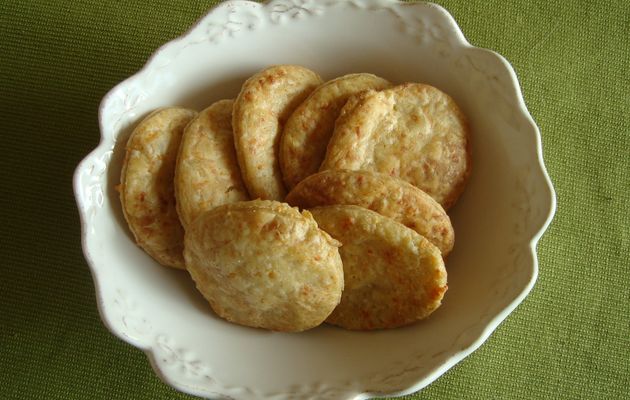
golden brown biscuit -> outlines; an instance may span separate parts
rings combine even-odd
[[[286,194],[279,165],[278,155],[281,133],[285,122],[292,112],[322,81],[316,73],[304,67],[292,65],[280,65],[267,68],[248,79],[243,85],[234,105],[233,123],[236,151],[244,182],[251,197],[272,200],[282,200]]]
[[[177,209],[182,225],[186,228],[200,214],[213,208],[224,204],[248,200],[248,195],[240,174],[235,152],[231,121],[233,100],[220,100],[204,110],[186,127],[181,141],[175,173],[175,194],[177,202]]]
[[[302,213],[284,203],[254,200],[223,205],[203,214],[192,223],[186,232],[185,255],[188,270],[200,291],[218,315],[234,323],[280,331],[301,331],[320,325],[340,301],[343,285],[343,269],[338,249],[340,244],[319,228],[308,211]]]
[[[465,117],[452,99],[446,94],[431,86],[419,83],[402,85],[378,92],[373,91],[359,96],[348,102],[336,123],[334,132],[327,149],[327,154],[319,170],[335,169],[370,170],[402,178],[428,193],[446,209],[456,202],[463,189],[469,175],[470,163],[468,144],[468,127]]]
[[[393,328],[410,324],[428,316],[439,307],[444,294],[447,289],[447,274],[439,250],[425,238],[414,231],[391,219],[374,212],[358,206],[339,205],[314,208],[310,211],[321,228],[328,232],[334,238],[342,242],[340,250],[344,271],[345,286],[341,302],[326,321],[351,330],[367,330]]]
[[[286,186],[289,190],[306,177],[317,172],[324,158],[327,145],[333,132],[335,122],[343,106],[349,97],[369,89],[379,90],[392,86],[387,80],[368,73],[355,73],[336,78],[321,85],[307,97],[290,116],[283,130],[280,149],[280,165]]]
[[[162,265],[184,269],[184,263],[182,254],[184,234],[176,210],[173,182],[176,159],[182,133],[185,127],[197,113],[188,109],[173,107],[155,111],[138,124],[128,140],[121,176],[120,195],[124,215],[138,245]]]
[[[444,258],[451,251],[454,243],[454,231],[449,217],[441,206],[430,196],[418,188],[401,179],[369,171],[327,170],[310,176],[298,184],[287,196],[285,201],[291,205],[306,208],[329,205],[355,205],[370,209],[395,220],[423,235],[432,243],[439,248]]]

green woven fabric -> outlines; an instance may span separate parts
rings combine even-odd
[[[530,296],[478,350],[412,399],[621,399],[630,397],[630,54],[630,4],[626,1],[559,1],[439,0],[454,16],[472,44],[496,50],[511,62],[519,77],[528,107],[541,129],[546,163],[558,194],[558,213],[539,245],[540,277]],[[154,375],[143,353],[113,337],[104,327],[97,313],[92,280],[80,247],[80,228],[70,182],[75,165],[98,143],[97,109],[102,96],[113,86],[139,69],[158,46],[182,33],[212,6],[213,1],[163,0],[142,3],[87,0],[5,0],[0,3],[0,174],[0,399],[159,399],[190,398],[169,388]]]

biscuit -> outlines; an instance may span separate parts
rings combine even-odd
[[[156,110],[137,125],[127,143],[121,176],[120,197],[124,215],[138,245],[162,265],[178,268],[185,268],[182,254],[184,234],[183,229],[177,214],[173,187],[176,158],[183,130],[196,115],[196,111],[175,107]]]
[[[273,201],[254,200],[223,205],[199,216],[186,231],[184,253],[188,269],[198,289],[207,300],[217,315],[229,321],[246,326],[289,332],[306,330],[322,323],[339,303],[343,287],[343,268],[338,249],[339,243],[319,228],[308,211],[302,213],[286,204]]]
[[[335,169],[370,170],[402,178],[429,194],[446,209],[453,205],[463,190],[470,172],[470,160],[468,140],[469,130],[465,117],[453,100],[446,94],[431,86],[417,83],[409,83],[378,92],[374,91],[362,94],[347,103],[337,121],[320,170]]]
[[[213,208],[224,204],[248,200],[248,194],[241,177],[234,148],[234,142],[231,123],[233,100],[220,100],[204,110],[187,126],[182,137],[175,172],[175,192],[178,213],[184,229],[200,214]]]
[[[439,250],[425,238],[416,232],[393,220],[377,213],[358,206],[337,205],[314,208],[310,211],[320,227],[342,243],[340,251],[343,264],[345,285],[341,302],[326,321],[350,330],[369,330],[394,328],[410,324],[425,318],[438,308],[447,289],[447,274]]]
[[[343,106],[350,96],[369,89],[379,90],[392,86],[387,80],[368,73],[357,73],[336,78],[321,85],[310,94],[290,116],[284,128],[281,140],[280,151],[280,166],[287,189],[291,189],[304,178],[317,172],[325,156],[326,148],[332,134],[335,122]]]
[[[334,170],[327,170],[310,176],[298,184],[287,196],[285,201],[291,205],[306,208],[329,205],[355,205],[363,207],[395,220],[423,235],[441,251],[443,258],[453,249],[454,240],[454,231],[449,217],[441,206],[430,196],[418,188],[401,179],[378,173],[366,171]]]
[[[322,81],[316,73],[304,67],[291,65],[281,65],[270,67],[250,77],[243,85],[234,105],[233,124],[236,151],[244,182],[251,197],[272,200],[282,200],[286,194],[278,159],[278,155],[282,129],[287,119],[294,110]]]

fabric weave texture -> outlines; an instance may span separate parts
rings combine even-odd
[[[405,399],[626,399],[630,394],[630,3],[625,0],[590,1],[500,0],[438,0],[456,19],[471,44],[499,52],[515,67],[529,111],[541,129],[545,161],[559,198],[556,217],[538,245],[540,275],[532,292],[481,348],[422,391]],[[143,353],[109,334],[98,316],[92,280],[80,246],[80,227],[71,185],[74,167],[99,141],[97,110],[101,98],[112,87],[140,69],[151,54],[162,44],[182,34],[216,2],[199,0],[157,0],[149,2],[8,0],[0,2],[0,120],[1,132],[0,185],[0,399],[191,399],[167,386],[156,377]]]

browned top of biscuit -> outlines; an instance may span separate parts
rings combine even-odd
[[[470,160],[468,144],[469,129],[465,117],[453,100],[443,92],[429,85],[411,83],[378,92],[367,92],[348,101],[336,123],[335,130],[327,148],[327,153],[320,170],[334,169],[371,170],[402,178],[428,193],[447,210],[454,203],[462,192],[470,171]]]
[[[247,192],[241,177],[236,157],[231,123],[233,100],[220,100],[199,113],[185,129],[180,146],[175,174],[175,193],[177,201],[177,209],[183,226],[187,227],[198,215],[215,207],[225,204],[249,199]]]
[[[130,228],[136,239],[138,245],[161,264],[184,269],[183,252],[183,229],[177,216],[173,184],[175,164],[182,133],[185,127],[196,114],[196,111],[174,107],[157,110],[148,116],[134,129],[127,143],[126,154],[121,175],[120,196],[124,214]]]
[[[357,73],[342,76],[329,81],[321,85],[311,93],[308,97],[290,116],[284,128],[280,150],[280,164],[286,186],[290,189],[303,179],[312,174],[317,172],[325,156],[327,144],[333,132],[335,122],[343,106],[349,97],[369,89],[381,90],[392,85],[387,80],[368,73]]]
[[[244,83],[234,105],[233,124],[236,151],[243,178],[251,198],[282,200],[286,194],[279,165],[278,154],[281,135],[284,123],[293,111],[322,81],[316,73],[304,67],[292,65],[280,65],[268,68],[255,74]]]
[[[284,203],[257,200],[223,205],[203,214],[193,222],[186,232],[185,253],[187,267],[199,290],[219,316],[233,322],[243,325],[281,331],[300,331],[320,325],[339,302],[343,287],[343,269],[338,249],[339,243],[319,228],[309,212],[302,213]]]
[[[289,204],[303,208],[309,208],[328,205],[356,205],[372,210],[397,221],[421,234],[438,247],[445,258],[451,250],[454,243],[454,232],[449,217],[441,206],[430,196],[418,188],[401,179],[386,175],[368,171],[326,170],[310,176],[302,181],[287,195],[286,200]]]
[[[421,235],[399,223],[377,213],[358,206],[339,205],[314,208],[310,211],[320,227],[342,243],[340,251],[343,264],[345,285],[341,302],[326,321],[348,329],[365,330],[393,328],[410,324],[428,316],[439,307],[446,290],[447,273],[439,250]]]

